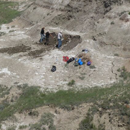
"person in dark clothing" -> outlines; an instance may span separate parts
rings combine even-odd
[[[44,28],[44,26],[41,30],[41,36],[40,43],[44,42],[43,41],[44,38],[45,40]]]
[[[49,29],[46,33],[46,40],[45,44],[48,45],[49,43],[49,38],[50,36],[54,37],[50,34]]]

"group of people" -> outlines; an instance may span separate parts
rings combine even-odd
[[[49,29],[45,34],[45,29],[44,26],[41,30],[41,36],[40,43],[42,43],[44,39],[46,41],[45,44],[48,45],[49,43],[49,38],[50,36],[53,37],[49,31]],[[56,47],[60,48],[62,45],[62,40],[63,37],[62,34],[61,30],[58,34],[57,38],[58,40],[58,46]]]

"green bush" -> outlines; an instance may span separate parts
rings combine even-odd
[[[79,125],[79,126],[78,130],[97,130],[97,129],[93,123],[92,122],[93,119],[91,115],[90,117],[89,113],[84,120],[83,119]]]
[[[88,66],[91,68],[89,69],[93,69],[97,68],[93,65]]]
[[[54,125],[54,119],[53,121],[54,115],[50,113],[44,113],[41,117],[41,119],[37,122],[39,123],[32,124],[29,130],[42,130],[40,129],[45,130],[46,130],[44,127],[45,125],[48,126],[49,130],[56,130],[55,126]]]
[[[19,126],[19,129],[24,129],[28,127],[27,125],[23,125]]]
[[[8,130],[15,130],[16,126],[12,126],[8,128],[6,129]]]
[[[68,84],[68,86],[72,86],[75,85],[75,80],[71,80]]]
[[[120,77],[124,79],[122,80],[126,80],[130,78],[130,72],[127,72],[126,68],[125,67],[121,67],[123,68],[116,70],[120,72],[119,78]]]

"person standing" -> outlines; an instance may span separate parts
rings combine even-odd
[[[44,42],[43,41],[44,38],[45,40],[44,28],[44,26],[41,30],[41,36],[40,43]]]
[[[59,49],[62,45],[62,32],[59,32],[58,35],[58,47]]]

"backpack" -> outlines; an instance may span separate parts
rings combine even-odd
[[[78,62],[79,65],[83,65],[82,59],[79,59]]]
[[[56,66],[52,66],[52,67],[51,71],[54,72],[56,71]]]
[[[71,58],[67,61],[68,64],[76,59],[73,57]]]
[[[90,60],[89,62],[88,60],[87,65],[90,66],[91,64]]]

